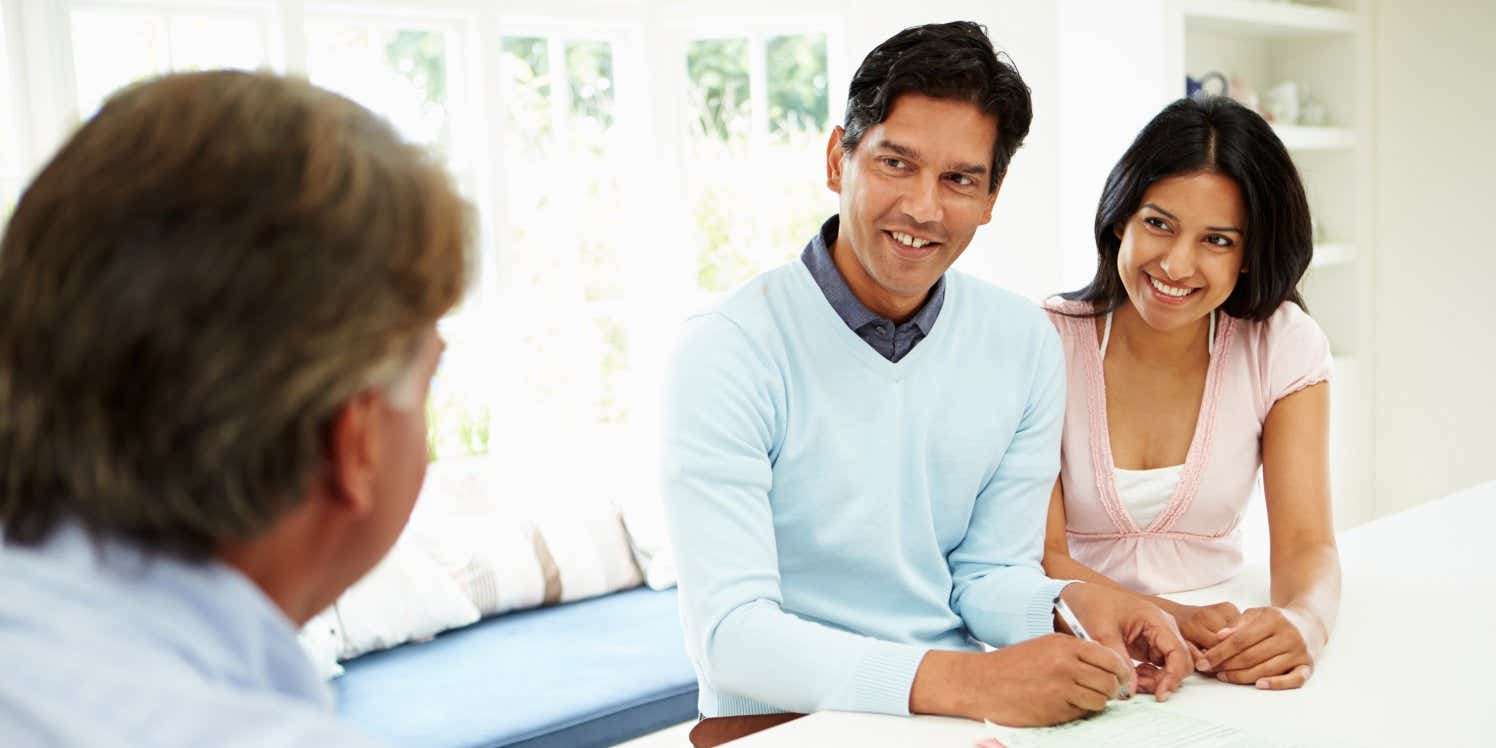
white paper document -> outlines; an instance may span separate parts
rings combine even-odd
[[[989,736],[1004,748],[1095,748],[1148,746],[1152,748],[1176,748],[1186,746],[1210,746],[1224,748],[1286,748],[1283,744],[1267,741],[1238,729],[1180,713],[1150,699],[1115,703],[1099,714],[1058,726],[1035,728],[1012,728],[987,722]],[[981,745],[991,745],[986,740]]]

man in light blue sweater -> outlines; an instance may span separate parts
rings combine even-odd
[[[691,318],[671,368],[665,418],[664,493],[677,558],[686,646],[698,672],[702,721],[691,736],[696,746],[712,745],[806,712],[822,710],[948,714],[1018,725],[1053,724],[1093,712],[1141,687],[1165,699],[1192,667],[1172,619],[1153,606],[1096,585],[1049,580],[1040,566],[1047,501],[1058,470],[1064,395],[1063,357],[1053,330],[1035,304],[948,269],[992,211],[1007,163],[1027,132],[1032,113],[1028,89],[975,23],[952,23],[907,29],[870,52],[851,82],[845,127],[834,128],[827,149],[827,185],[840,195],[840,208],[795,262],[757,277],[709,313]],[[1054,604],[1063,597],[1100,644],[1055,634]]]

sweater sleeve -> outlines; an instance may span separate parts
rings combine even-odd
[[[1016,432],[996,471],[979,493],[964,540],[948,555],[952,570],[954,609],[977,639],[999,648],[1053,632],[1052,603],[1067,582],[1047,579],[1041,565],[1048,500],[1057,475],[1065,399],[1064,359],[1056,332],[1046,323],[1038,332],[1029,394]]]
[[[772,462],[784,418],[784,383],[777,366],[737,325],[717,313],[692,320],[672,362],[665,403],[662,485],[670,534],[677,558],[680,598],[687,648],[702,679],[719,695],[715,716],[779,710],[802,712],[837,710],[907,715],[910,687],[926,649],[869,638],[798,617],[782,608],[771,494]]]

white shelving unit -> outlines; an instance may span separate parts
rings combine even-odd
[[[1193,29],[1203,32],[1259,37],[1266,39],[1310,39],[1332,35],[1356,33],[1361,22],[1354,11],[1343,8],[1279,0],[1179,0],[1175,10],[1188,19]]]
[[[1369,0],[1332,0],[1312,3],[1283,0],[1060,0],[1059,129],[1065,147],[1060,160],[1062,241],[1085,250],[1066,255],[1067,287],[1074,287],[1095,256],[1086,232],[1093,221],[1097,192],[1109,169],[1140,127],[1169,102],[1185,95],[1186,75],[1198,79],[1208,72],[1219,72],[1237,89],[1228,93],[1243,99],[1256,92],[1260,111],[1266,110],[1266,92],[1281,82],[1292,81],[1324,107],[1325,119],[1312,127],[1295,122],[1272,123],[1303,176],[1316,226],[1315,256],[1301,286],[1310,312],[1329,335],[1336,370],[1332,387],[1332,478],[1339,527],[1349,527],[1371,518],[1371,368],[1367,365],[1374,342],[1370,325],[1371,272],[1370,145],[1371,37]],[[1086,128],[1087,118],[1102,115],[1120,130],[1115,137]]]
[[[1358,137],[1356,129],[1344,127],[1274,126],[1275,131],[1286,147],[1293,151],[1323,151],[1342,150],[1347,151],[1357,149]]]
[[[1319,233],[1335,240],[1317,242],[1313,262],[1301,287],[1311,312],[1330,338],[1336,368],[1332,386],[1332,474],[1339,524],[1348,527],[1370,517],[1370,385],[1367,368],[1360,365],[1373,343],[1367,319],[1371,287],[1370,254],[1357,249],[1369,240],[1369,86],[1370,41],[1366,2],[1348,0],[1330,5],[1266,0],[1175,0],[1164,4],[1165,25],[1178,39],[1167,47],[1174,51],[1175,79],[1181,87],[1186,74],[1196,78],[1214,70],[1256,92],[1265,111],[1267,90],[1284,81],[1296,81],[1302,93],[1317,98],[1326,109],[1328,123],[1313,128],[1293,122],[1274,122],[1274,127],[1297,164],[1305,181]]]

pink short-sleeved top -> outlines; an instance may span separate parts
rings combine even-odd
[[[1181,478],[1166,509],[1144,527],[1134,522],[1118,498],[1107,421],[1106,394],[1095,318],[1064,316],[1088,312],[1089,304],[1052,299],[1044,305],[1061,338],[1067,364],[1068,395],[1062,441],[1061,471],[1070,555],[1079,562],[1138,592],[1156,594],[1206,587],[1233,577],[1242,565],[1242,539],[1238,526],[1260,472],[1262,428],[1270,408],[1281,398],[1329,378],[1332,360],[1327,338],[1317,323],[1296,304],[1284,303],[1266,321],[1258,322],[1221,315],[1200,409]]]

